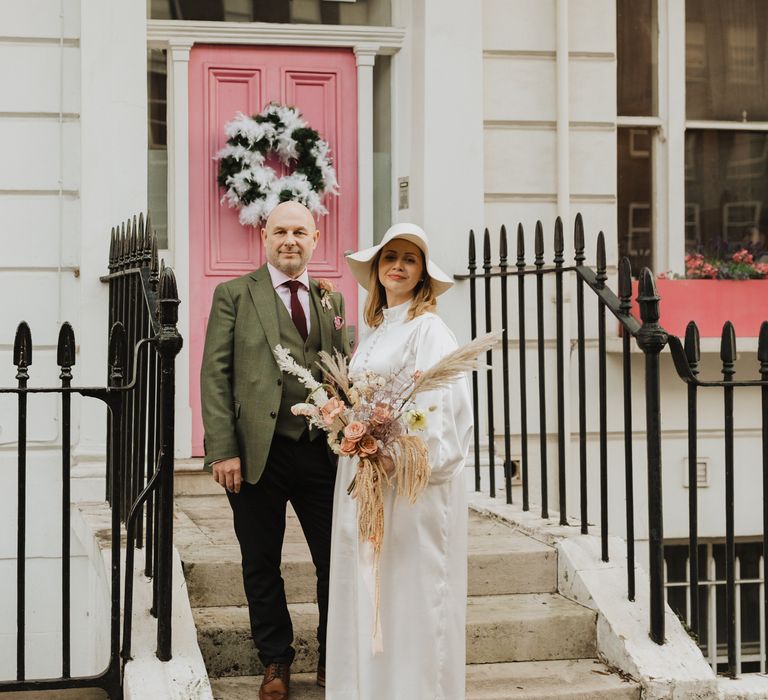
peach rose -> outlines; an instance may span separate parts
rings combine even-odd
[[[320,411],[323,422],[327,425],[332,425],[337,416],[338,416],[344,411],[344,403],[335,397],[331,397],[320,409]]]
[[[382,403],[378,403],[373,409],[371,414],[370,421],[376,425],[383,425],[391,420],[391,411],[390,407]]]
[[[358,444],[358,449],[361,454],[366,455],[371,455],[375,454],[378,450],[378,445],[376,440],[373,436],[369,435],[364,435],[360,440]]]
[[[345,438],[356,443],[366,434],[367,430],[366,425],[359,421],[353,421],[344,428],[344,434]]]
[[[342,440],[339,446],[339,450],[340,454],[347,456],[351,456],[355,454],[357,450],[358,442],[350,440],[345,437]]]

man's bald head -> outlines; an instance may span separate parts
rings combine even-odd
[[[295,278],[299,277],[307,267],[320,235],[311,212],[305,205],[295,201],[287,201],[279,204],[271,212],[261,232],[266,256],[269,263],[289,276]]]
[[[265,223],[265,229],[269,230],[270,225],[274,225],[275,221],[281,221],[287,217],[303,217],[309,230],[316,231],[316,223],[310,210],[302,203],[295,201],[286,201],[280,203],[272,209]]]

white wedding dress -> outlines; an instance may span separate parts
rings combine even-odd
[[[415,504],[394,495],[391,487],[385,491],[385,532],[380,561],[380,615],[382,652],[373,654],[374,593],[375,583],[371,545],[357,540],[357,502],[347,495],[347,488],[354,475],[358,459],[340,458],[334,494],[326,675],[326,700],[463,700],[465,696],[465,621],[467,582],[467,504],[463,469],[471,435],[472,413],[467,380],[463,377],[447,389],[416,395],[416,406],[427,413],[427,426],[422,435],[428,444],[431,468],[430,483]],[[351,362],[351,372],[369,369],[386,376],[403,368],[408,372],[427,369],[457,346],[454,335],[437,315],[428,312],[408,321],[409,302],[384,311],[384,322],[359,345]]]

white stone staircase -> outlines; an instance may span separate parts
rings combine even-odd
[[[500,522],[471,512],[469,543],[469,596],[467,614],[467,700],[640,699],[640,687],[619,677],[596,659],[596,613],[557,594],[557,551]],[[223,493],[177,497],[175,537],[182,559],[201,649],[216,699],[237,700],[256,697],[262,671],[250,639],[247,609],[242,588],[239,549],[233,532],[230,508]],[[313,683],[317,656],[315,637],[317,613],[314,601],[314,569],[296,517],[289,513],[283,556],[283,575],[295,630],[296,657],[292,669],[292,700],[313,700],[323,698],[325,693]],[[182,490],[199,494],[210,491],[205,484],[196,484]]]

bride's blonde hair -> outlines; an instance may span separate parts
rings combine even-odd
[[[372,328],[378,327],[383,322],[383,309],[386,305],[386,292],[378,277],[379,260],[383,252],[383,247],[373,259],[370,269],[370,282],[368,288],[368,295],[364,309],[364,319],[367,325]],[[432,283],[432,279],[428,273],[424,253],[420,250],[423,270],[423,278],[414,289],[407,317],[411,320],[426,312],[435,312],[437,305],[437,298]]]

